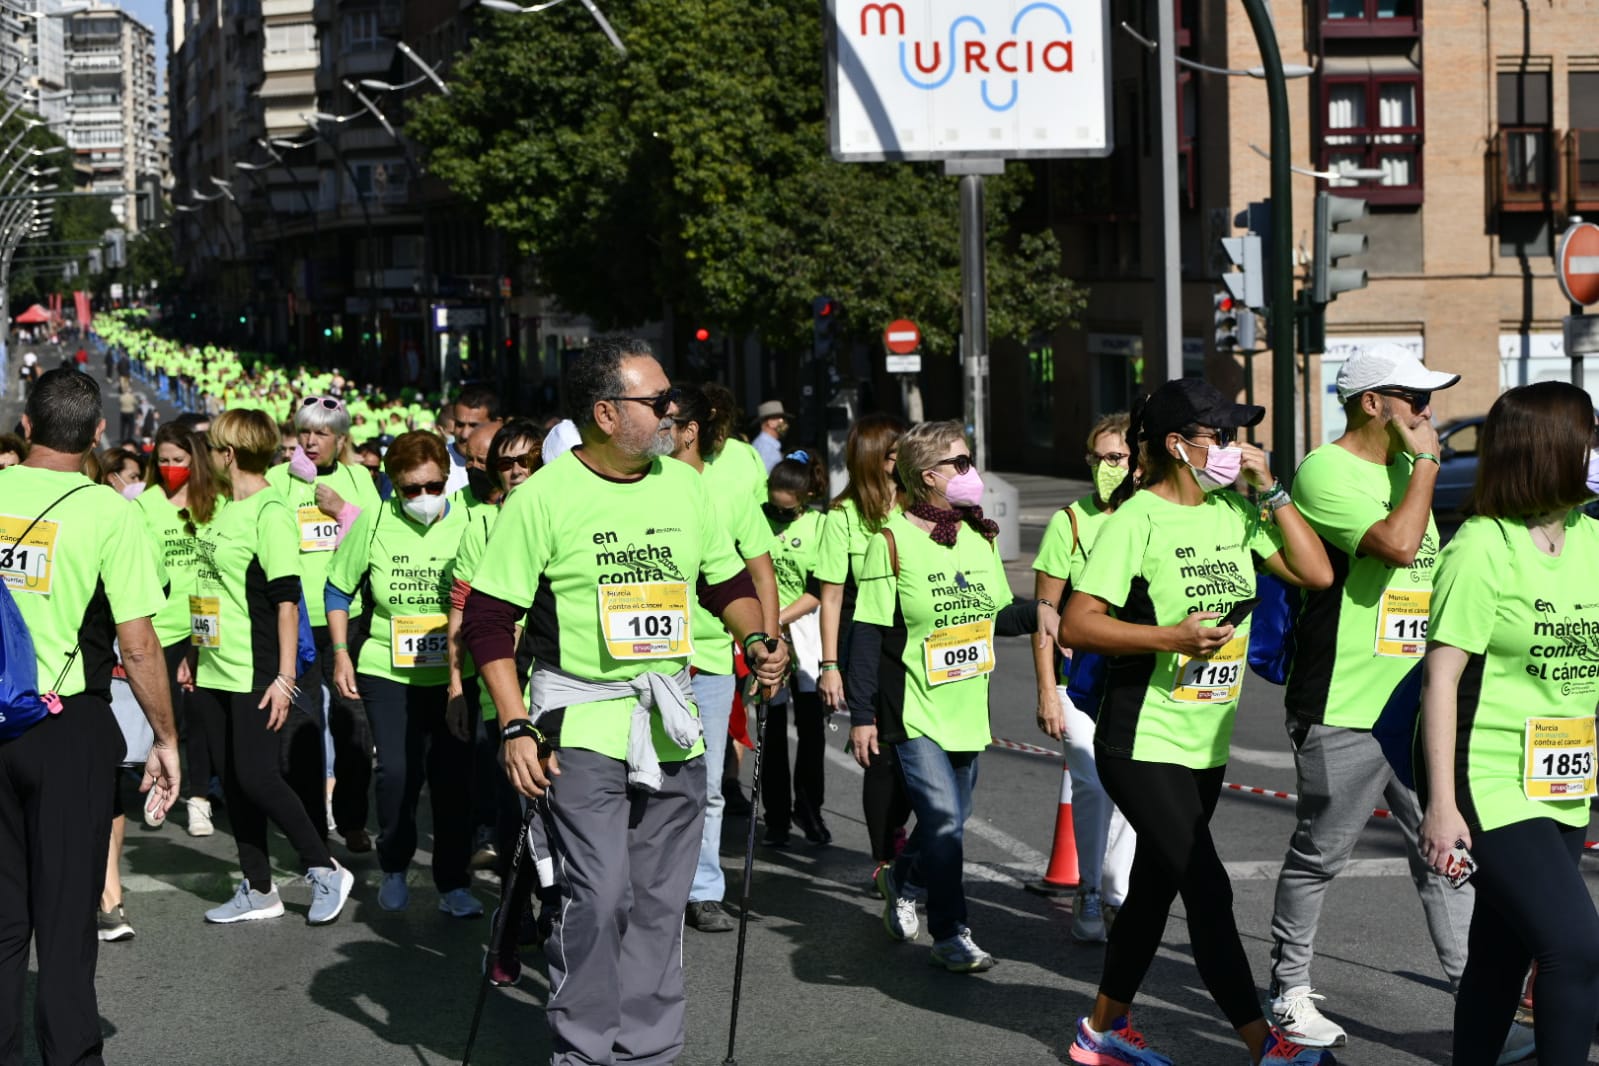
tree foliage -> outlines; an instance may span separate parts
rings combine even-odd
[[[449,72],[452,94],[421,101],[407,130],[428,148],[428,166],[538,259],[542,284],[566,307],[611,328],[657,319],[668,305],[681,318],[759,334],[771,345],[792,350],[809,344],[811,300],[821,294],[841,301],[848,331],[867,337],[898,316],[917,319],[931,352],[953,352],[960,321],[958,183],[935,165],[837,163],[829,156],[821,24],[816,0],[612,0],[605,9],[630,50],[620,57],[578,3],[522,17],[483,13],[479,37]],[[1012,163],[1004,177],[988,179],[990,329],[994,339],[1020,338],[1070,322],[1083,305],[1083,292],[1061,275],[1059,246],[1051,232],[1017,233],[1009,222],[1031,185],[1028,168]]]
[[[109,197],[61,197],[53,200],[53,212],[47,236],[21,242],[13,259],[10,280],[10,297],[15,306],[41,301],[47,294],[87,287],[84,275],[91,245],[68,242],[98,241],[106,230],[117,225]],[[66,142],[42,126],[23,131],[23,116],[19,113],[0,128],[0,147],[10,143],[19,131],[23,133],[17,148],[0,170],[9,172],[17,165],[49,172],[38,180],[56,192],[70,192],[76,189],[76,176],[71,152],[58,151]],[[63,278],[62,255],[75,256],[81,273],[76,281]],[[45,156],[24,156],[20,153],[30,148],[53,153]]]

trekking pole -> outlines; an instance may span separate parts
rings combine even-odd
[[[738,1066],[735,1054],[736,1037],[742,986],[742,975],[744,962],[756,840],[756,813],[759,807],[762,758],[765,746],[765,731],[767,723],[767,701],[752,671],[750,679],[755,680],[749,700],[754,703],[756,714],[756,737],[752,786],[752,800],[745,851],[737,946],[727,1054],[722,1066]],[[776,639],[769,639],[765,642],[768,653],[775,653],[778,645]]]
[[[501,887],[501,898],[493,919],[488,946],[483,962],[483,970],[461,1066],[470,1066],[471,1057],[490,986],[489,954],[497,955],[501,951],[509,917],[513,912],[520,921],[520,908],[516,902],[519,898],[518,886],[522,878],[532,875],[527,869],[528,841],[534,819],[539,816],[539,805],[548,801],[542,799],[529,801],[510,866]]]

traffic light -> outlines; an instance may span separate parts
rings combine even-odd
[[[818,296],[812,300],[813,312],[813,358],[830,363],[836,351],[841,307],[836,299],[825,296]]]
[[[1337,226],[1363,218],[1368,212],[1367,201],[1357,198],[1334,196],[1324,191],[1317,194],[1314,212],[1314,246],[1311,270],[1311,302],[1315,305],[1326,305],[1342,292],[1366,288],[1368,275],[1364,269],[1338,268],[1334,264],[1345,257],[1365,253],[1369,242],[1364,234],[1337,233]]]
[[[1246,309],[1262,309],[1266,307],[1266,288],[1261,237],[1254,235],[1223,238],[1221,243],[1231,263],[1242,269],[1222,274],[1221,279],[1234,301]]]
[[[1213,317],[1215,328],[1215,343],[1218,351],[1225,352],[1233,350],[1253,350],[1256,342],[1254,313],[1245,303],[1229,293],[1219,292],[1213,295]]]

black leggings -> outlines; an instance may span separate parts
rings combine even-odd
[[[1514,1014],[1529,961],[1538,962],[1534,993],[1538,1062],[1547,1066],[1578,1066],[1586,1062],[1599,1012],[1599,918],[1579,867],[1585,827],[1566,827],[1545,816],[1474,834],[1471,851],[1479,866],[1472,879],[1477,894],[1468,939],[1468,959],[1460,981],[1454,1017],[1454,1066],[1494,1063]]]
[[[191,695],[190,706],[198,706],[203,714],[215,714],[224,718],[228,755],[224,777],[225,798],[243,872],[254,891],[266,892],[272,883],[267,834],[269,818],[286,835],[305,869],[334,866],[323,836],[318,833],[299,798],[282,773],[281,737],[267,729],[268,710],[259,706],[264,692],[238,693],[199,688]]]
[[[215,704],[205,705],[197,701],[177,683],[177,667],[190,654],[191,644],[185,639],[164,649],[175,719],[183,733],[183,750],[188,763],[181,780],[181,791],[183,799],[207,797],[212,776],[222,776],[226,760],[225,750],[226,730],[225,716]]]
[[[1111,753],[1096,745],[1096,767],[1105,790],[1138,835],[1128,894],[1111,930],[1099,993],[1118,1003],[1132,1003],[1160,944],[1172,904],[1179,894],[1183,898],[1196,966],[1209,992],[1235,1029],[1263,1019],[1260,1002],[1234,919],[1232,888],[1208,827],[1219,797],[1226,767],[1196,770],[1174,764],[1139,761]]]
[[[820,817],[824,799],[825,715],[819,692],[802,693],[791,688],[789,702],[769,707],[764,742],[767,746],[761,789],[768,828],[786,829],[790,826],[795,808],[803,808]],[[791,707],[798,740],[794,755],[792,779],[790,774],[788,748],[788,725]]]

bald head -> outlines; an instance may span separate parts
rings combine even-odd
[[[499,428],[499,423],[489,423],[478,427],[468,434],[463,452],[468,467],[485,470],[490,445]]]

